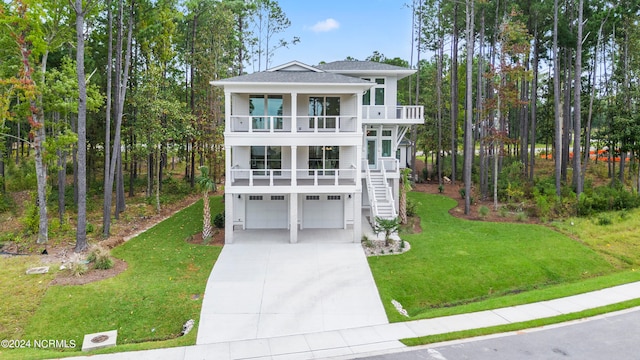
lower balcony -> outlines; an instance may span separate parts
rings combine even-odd
[[[250,169],[232,168],[230,174],[231,186],[327,186],[356,185],[357,173],[355,168],[345,169],[298,169],[294,170],[288,169]]]

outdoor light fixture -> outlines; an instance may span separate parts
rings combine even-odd
[[[241,199],[241,195],[239,193],[238,195],[238,199]]]

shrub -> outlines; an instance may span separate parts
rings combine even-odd
[[[23,217],[20,220],[23,225],[24,225],[25,229],[25,233],[29,235],[38,233],[40,216],[39,215],[39,208],[35,205],[35,199],[27,204],[25,208]]]
[[[577,207],[577,212],[579,216],[586,216],[597,213],[606,211],[623,210],[633,209],[640,206],[640,196],[636,193],[629,192],[620,186],[602,186],[595,188],[591,194],[584,193],[580,197]]]
[[[78,254],[73,254],[70,259],[65,265],[66,270],[70,272],[74,276],[79,277],[83,275],[88,271],[88,267],[86,261]]]
[[[541,218],[548,218],[551,212],[551,206],[546,196],[544,195],[535,195],[535,202],[536,204],[537,216]]]
[[[439,193],[443,193],[444,191],[444,187],[443,185],[439,185],[438,188]]]
[[[105,270],[112,268],[114,264],[114,262],[110,254],[110,250],[107,249],[101,246],[93,246],[90,251],[87,260],[91,263],[93,263],[93,268]]]
[[[490,211],[488,207],[483,205],[484,206],[480,206],[480,208],[478,210],[479,215],[483,218],[486,218]]]
[[[214,221],[214,225],[218,228],[224,228],[225,226],[225,215],[224,211],[222,211],[215,216]]]
[[[0,192],[0,213],[6,212],[7,211],[11,209],[13,205],[12,199],[6,194],[4,194]],[[0,187],[2,186],[3,178],[0,177]]]
[[[527,220],[528,218],[525,212],[521,211],[520,211],[516,213],[516,220],[520,222],[523,222]]]
[[[606,215],[602,215],[597,218],[597,225],[601,225],[602,226],[606,225],[610,225],[613,223],[612,218]]]
[[[507,217],[508,213],[508,208],[505,206],[501,206],[499,209],[499,216],[502,217]]]
[[[411,217],[416,215],[417,213],[417,207],[422,204],[410,198],[407,198],[406,212],[407,216]]]
[[[35,164],[33,159],[23,160],[17,167],[13,161],[11,161],[4,163],[7,167],[6,178],[7,191],[16,192],[26,190],[35,189],[37,184],[37,180],[35,172]]]
[[[462,199],[465,199],[466,192],[465,188],[460,188],[459,191],[459,193]]]

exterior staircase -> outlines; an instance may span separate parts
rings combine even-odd
[[[370,189],[368,189],[369,199],[371,206],[371,217],[370,222],[374,224],[376,217],[387,219],[392,219],[398,216],[395,207],[395,203],[392,194],[391,186],[388,186],[386,177],[383,171],[367,171],[367,184]]]

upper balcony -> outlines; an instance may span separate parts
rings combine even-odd
[[[398,106],[376,105],[365,105],[363,108],[363,124],[402,124],[406,125],[419,124],[424,124],[424,106]]]
[[[357,116],[298,116],[294,117],[290,116],[244,116],[232,115],[230,118],[229,130],[233,133],[334,133],[355,133],[357,130]]]

